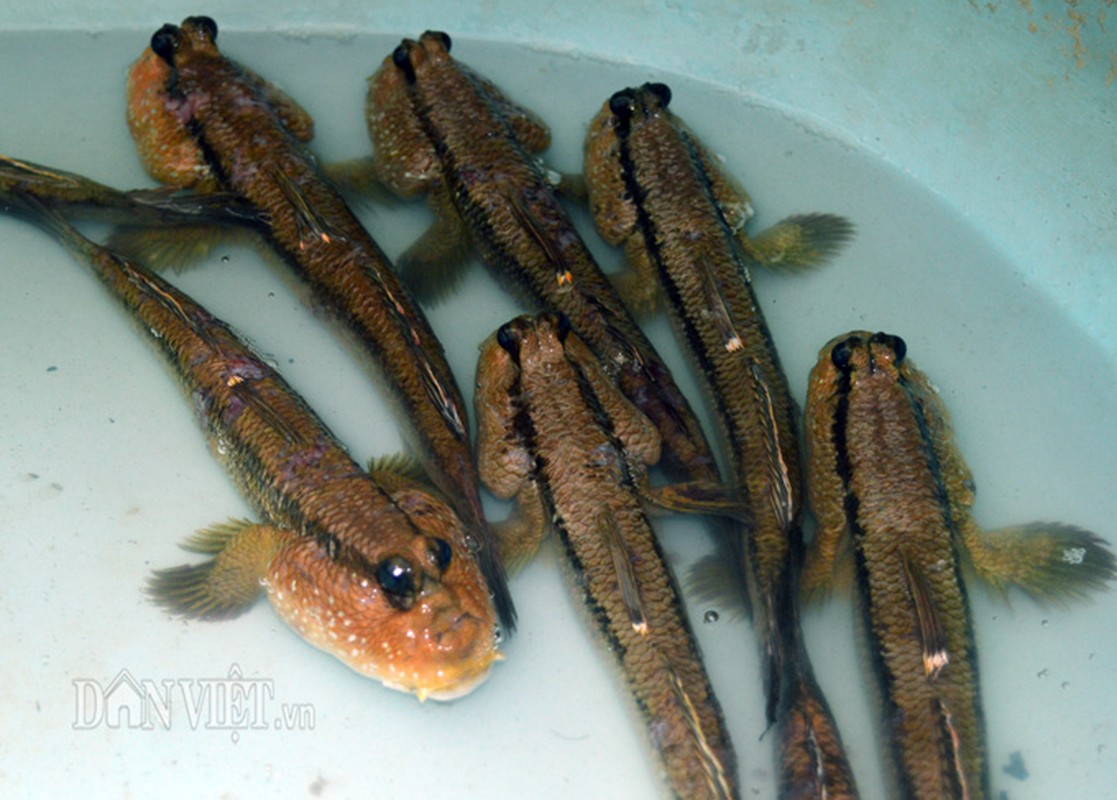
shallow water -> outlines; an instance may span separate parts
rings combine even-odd
[[[173,379],[105,292],[47,237],[22,223],[0,218],[0,417],[6,421],[0,439],[0,558],[7,568],[0,628],[3,759],[0,780],[5,796],[271,796],[386,796],[403,791],[429,797],[643,797],[658,793],[641,730],[567,588],[554,549],[513,580],[521,627],[487,685],[459,703],[425,705],[369,682],[298,641],[263,604],[236,621],[210,625],[171,620],[140,595],[148,570],[185,561],[177,545],[191,530],[249,511],[209,452]],[[940,387],[979,488],[977,518],[988,526],[1060,518],[1116,539],[1117,370],[980,232],[899,171],[819,130],[735,95],[653,70],[459,40],[454,53],[542,115],[556,130],[549,161],[558,169],[578,169],[583,126],[613,90],[654,78],[672,85],[675,109],[726,161],[754,197],[756,230],[792,212],[843,212],[858,224],[858,240],[830,267],[800,276],[755,275],[756,287],[796,395],[802,402],[809,368],[827,339],[852,328],[882,329],[905,337],[911,356]],[[1103,796],[1115,773],[1112,680],[1117,667],[1113,594],[1083,606],[1044,609],[1017,595],[1009,605],[971,585],[993,787],[1015,800],[1063,795]],[[147,185],[124,125],[123,74],[151,33],[136,31],[107,34],[5,33],[0,36],[1,151],[124,187]],[[232,247],[173,280],[267,352],[360,460],[401,447],[389,408],[328,328],[306,311],[284,274],[247,249]],[[319,121],[315,150],[325,161],[365,154],[364,79],[398,42],[398,35],[338,39],[231,34],[221,39],[224,51],[285,86]],[[756,646],[745,622],[724,607],[717,622],[704,625],[705,604],[690,610],[736,745],[745,797],[773,797],[772,758],[763,734]],[[840,597],[805,618],[812,659],[843,731],[865,797],[882,797],[878,743],[849,601]],[[465,390],[470,391],[478,342],[522,308],[476,268],[459,294],[430,313]],[[169,719],[99,717],[95,698],[122,671],[145,687],[169,694]],[[369,207],[361,215],[390,256],[400,252],[426,225],[426,209]],[[680,571],[712,548],[699,522],[664,520],[660,529]],[[648,327],[686,389],[695,388],[663,319]],[[583,223],[582,230],[607,266],[621,262]],[[1023,758],[1026,780],[1002,771],[1015,751]],[[221,688],[245,695],[227,716]]]

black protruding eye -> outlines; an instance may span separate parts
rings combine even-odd
[[[175,45],[177,41],[179,33],[179,28],[171,24],[164,24],[152,37],[150,45],[153,52],[169,64],[173,66],[173,57]]]
[[[633,111],[632,105],[634,101],[634,94],[632,89],[627,88],[614,93],[608,101],[609,110],[615,115],[622,118],[627,118],[631,116]]]
[[[449,543],[444,539],[436,537],[430,537],[428,546],[432,556],[439,571],[444,572],[449,566],[452,560],[452,549]]]
[[[392,605],[397,608],[405,610],[413,604],[416,593],[416,587],[413,567],[407,560],[398,556],[393,556],[381,561],[377,568],[377,580]]]
[[[853,349],[861,344],[859,337],[850,337],[835,345],[831,351],[831,360],[836,368],[843,371],[848,368],[852,355]]]
[[[205,16],[193,16],[184,21],[184,25],[189,24],[201,30],[208,40],[212,42],[216,41],[218,30],[216,22],[211,17]]]
[[[444,49],[448,53],[450,52],[452,45],[452,41],[449,35],[441,31],[428,30],[422,35],[425,37],[433,37],[440,40]]]
[[[644,88],[657,98],[662,108],[667,108],[671,101],[672,97],[672,93],[669,87],[665,84],[656,82],[658,83],[646,83]]]
[[[905,341],[898,336],[882,332],[878,332],[871,337],[870,344],[880,344],[892,350],[893,354],[893,362],[895,366],[899,366],[903,361],[906,354],[907,347]]]
[[[571,323],[568,317],[565,313],[559,313],[557,316],[557,335],[560,342],[565,343],[567,337],[571,329]]]
[[[500,346],[515,359],[518,358],[519,344],[519,338],[513,327],[512,323],[506,323],[497,330],[497,341]]]
[[[410,48],[413,43],[408,40],[404,40],[392,53],[392,61],[395,66],[403,72],[408,82],[414,82],[415,78],[415,74],[414,69],[410,61]]]

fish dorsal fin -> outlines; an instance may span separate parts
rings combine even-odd
[[[930,680],[935,680],[950,661],[945,629],[936,606],[931,585],[922,569],[906,555],[901,555],[905,579],[916,611],[925,676]]]
[[[610,509],[604,508],[597,515],[595,521],[611,557],[625,607],[634,630],[641,635],[648,633],[648,623],[640,596],[631,552],[624,541],[615,517]]]
[[[781,530],[787,531],[795,512],[791,476],[780,445],[780,430],[771,393],[759,362],[754,358],[750,360],[749,368],[753,381],[754,391],[764,413],[763,429],[765,442],[766,462],[765,466],[772,492],[772,502]]]
[[[573,275],[567,264],[566,259],[553,239],[547,232],[542,224],[517,194],[513,188],[502,184],[501,191],[508,201],[509,206],[517,220],[543,250],[548,261],[553,265],[556,285],[560,287],[572,285]]]
[[[741,350],[744,346],[741,338],[735,327],[725,299],[714,273],[713,268],[708,259],[703,256],[697,259],[697,270],[707,303],[707,312],[711,317],[718,332],[726,352],[736,352]]]
[[[278,187],[294,211],[296,229],[298,233],[300,249],[304,249],[313,239],[328,243],[338,237],[326,220],[320,215],[308,198],[303,188],[282,170],[274,169],[272,173]]]

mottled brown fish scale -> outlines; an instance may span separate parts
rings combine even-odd
[[[701,427],[667,369],[582,241],[532,154],[550,143],[546,127],[533,115],[512,103],[491,83],[453,61],[439,37],[427,33],[417,42],[404,40],[415,80],[409,83],[390,57],[372,78],[369,95],[369,119],[381,175],[395,178],[400,194],[414,194],[418,175],[426,175],[431,192],[448,192],[484,261],[510,278],[540,307],[564,312],[623,390],[657,426],[664,440],[665,460],[694,479],[716,480],[716,467]],[[408,143],[407,137],[422,130],[425,143]],[[432,152],[442,161],[437,171],[429,162]]]
[[[171,98],[189,117],[188,129],[202,144],[223,187],[239,194],[262,213],[270,237],[297,273],[309,283],[325,306],[333,311],[372,356],[403,406],[424,467],[481,544],[480,559],[507,626],[515,619],[494,541],[483,515],[468,434],[468,420],[463,400],[441,346],[420,309],[398,279],[390,263],[284,122],[291,116],[285,105],[275,106],[270,90],[261,89],[262,81],[222,55],[203,30],[184,21],[175,47]],[[309,132],[301,126],[295,127],[301,136]]]
[[[646,86],[617,93],[613,98],[630,104],[627,109],[608,101],[591,123],[585,146],[586,179],[596,224],[607,241],[623,244],[634,276],[665,299],[675,330],[698,367],[723,435],[732,481],[749,513],[752,524],[735,532],[734,544],[762,645],[770,722],[777,722],[780,739],[781,797],[825,795],[832,798],[857,796],[853,780],[833,719],[814,680],[800,634],[792,587],[793,554],[801,548],[802,481],[794,405],[763,315],[753,292],[736,233],[746,218],[747,198],[718,170],[694,135],[666,107],[664,87]]]
[[[639,462],[656,456],[654,429],[638,422],[641,415],[612,386],[585,345],[570,332],[564,348],[557,339],[555,318],[544,316],[533,322],[523,317],[513,323],[521,333],[516,364],[491,338],[483,348],[479,367],[478,416],[493,414],[481,424],[481,458],[499,458],[518,447],[528,447],[533,456],[532,475],[543,487],[558,532],[593,620],[621,665],[626,683],[645,719],[648,731],[676,796],[689,798],[735,796],[736,768],[731,746],[675,585],[641,506],[636,481],[646,480]],[[640,608],[647,626],[643,634],[633,625],[615,564],[616,548],[602,531],[601,518],[610,513],[637,578]],[[486,434],[514,429],[522,433],[508,448],[491,448]],[[511,393],[512,402],[498,404],[498,388]],[[722,783],[710,780],[710,764],[720,771]],[[618,431],[635,446],[630,454],[621,442]],[[494,473],[527,476],[516,467]],[[687,703],[693,708],[693,720],[688,722]]]
[[[911,776],[913,797],[935,798],[954,795],[951,769],[944,769],[941,762],[952,749],[937,701],[950,709],[963,747],[962,756],[970,798],[980,797],[984,759],[969,615],[958,570],[951,512],[945,507],[910,398],[892,375],[882,370],[851,388],[846,436],[851,472],[849,490],[858,500],[856,546],[867,579],[871,632],[881,646],[881,657],[889,686],[890,722],[899,743],[904,773]],[[905,556],[921,565],[932,588],[936,608],[945,625],[950,662],[935,680],[928,680],[923,664],[923,649],[902,561]]]
[[[925,377],[882,336],[858,331],[827,344],[812,374],[807,412],[811,465],[811,499],[820,521],[819,539],[830,553],[847,530],[851,534],[871,648],[880,673],[885,711],[884,727],[892,748],[900,790],[906,798],[982,798],[988,790],[976,661],[969,610],[959,570],[960,527],[966,504],[949,502],[940,452],[949,442],[928,440],[928,431],[946,432],[947,422],[932,416],[939,408],[927,402],[932,391]],[[919,620],[918,591],[913,573],[926,583],[930,607],[945,633],[946,664],[937,673],[927,667],[927,642]],[[850,352],[848,368],[837,367],[830,356],[838,342]],[[966,469],[955,453],[945,473],[957,482]]]

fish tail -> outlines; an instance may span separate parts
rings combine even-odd
[[[183,549],[212,556],[205,562],[155,571],[149,582],[147,592],[154,602],[175,614],[202,619],[222,619],[238,615],[249,608],[262,592],[261,579],[267,576],[272,561],[281,547],[297,537],[292,532],[243,520],[231,520],[199,531],[185,541]]]
[[[779,634],[780,652],[776,722],[781,778],[780,800],[803,800],[822,798],[829,800],[853,800],[859,796],[851,769],[836,723],[821,689],[817,683],[803,639],[794,597],[796,593],[794,586],[789,586],[787,601]]]
[[[765,266],[776,269],[793,269],[819,266],[835,255],[854,237],[855,227],[848,219],[837,215],[818,213],[802,215],[793,215],[772,226],[751,239],[752,248],[747,248]]]
[[[100,248],[84,236],[56,209],[48,205],[34,194],[12,188],[0,187],[0,209],[20,216],[54,235],[66,246],[77,254],[91,260]]]
[[[822,798],[829,800],[852,800],[859,797],[851,768],[832,714],[806,659],[805,652],[787,660],[793,668],[786,671],[782,682],[783,700],[777,727],[779,740],[781,800],[804,800]]]

